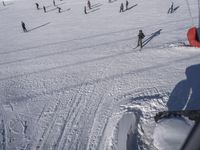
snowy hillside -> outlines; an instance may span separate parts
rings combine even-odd
[[[174,110],[200,108],[197,101],[200,97],[199,92],[200,85],[199,81],[200,71],[200,49],[180,46],[187,42],[186,34],[188,29],[198,23],[197,0],[189,0],[190,4],[191,14],[190,14],[185,0],[174,0],[175,13],[166,14],[171,4],[171,0],[129,0],[129,10],[119,14],[119,6],[125,0],[114,0],[110,3],[106,0],[91,0],[92,9],[88,10],[88,14],[84,14],[84,8],[87,4],[87,0],[56,0],[56,5],[61,8],[61,13],[58,13],[58,9],[54,6],[52,0],[10,0],[5,2],[6,6],[0,5],[0,118],[0,149],[5,150],[129,150],[139,150],[174,149],[179,148],[192,125],[184,120],[168,121],[156,124],[153,118],[156,113],[163,110]],[[171,148],[170,134],[164,134],[176,129],[165,129],[172,124],[178,127],[181,123],[185,124],[180,129],[184,130],[185,134],[178,129],[177,135],[172,137],[175,147]],[[144,40],[146,44],[142,50],[138,48],[133,49],[137,44],[137,35],[141,28],[146,36]],[[21,20],[25,23],[29,32],[23,33],[21,26]],[[36,1],[40,6],[40,11],[35,8]],[[46,14],[41,8],[46,5]],[[165,139],[161,139],[164,135]]]

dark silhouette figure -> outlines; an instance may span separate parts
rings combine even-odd
[[[56,6],[55,1],[56,0],[53,0],[53,5]]]
[[[93,9],[91,7],[91,2],[88,0],[87,4],[89,9]]]
[[[124,7],[123,3],[121,3],[120,8],[120,13],[123,12],[124,12]]]
[[[39,4],[37,3],[35,3],[37,10],[39,10]]]
[[[46,8],[47,7],[43,6],[44,13],[46,13]]]
[[[57,7],[58,11],[58,13],[61,13],[61,8],[59,7]]]
[[[128,0],[126,0],[126,10],[128,10],[128,6],[129,4]]]
[[[24,22],[22,21],[21,20],[21,25],[24,32],[28,32],[28,29],[27,31],[26,26]]]
[[[142,49],[143,47],[143,45],[142,42],[143,44],[142,40],[143,40],[145,36],[143,32],[141,31],[143,30],[139,30],[138,38],[138,42],[137,47],[140,46]]]
[[[109,3],[111,3],[111,0],[108,0]]]
[[[168,108],[170,111],[179,110],[200,110],[200,64],[196,64],[198,65],[193,65],[187,68],[186,69],[185,73],[187,78],[186,79],[181,81],[176,85],[171,94],[167,103]]]
[[[6,6],[5,2],[3,1],[2,0],[3,6]]]
[[[174,11],[174,4],[173,1],[168,11],[168,14],[171,13],[175,12]]]
[[[87,14],[87,9],[85,5],[84,8],[84,13]]]

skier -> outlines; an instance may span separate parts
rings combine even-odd
[[[43,6],[44,13],[46,13],[46,8],[47,7]]]
[[[39,4],[37,3],[35,3],[37,10],[39,10]]]
[[[28,32],[26,28],[26,26],[24,22],[22,21],[21,20],[21,25],[24,32]]]
[[[88,3],[87,4],[89,9],[93,9],[91,7],[91,2],[88,0]]]
[[[108,0],[109,3],[111,3],[111,0]]]
[[[129,4],[128,0],[126,0],[126,10],[128,10],[128,6]]]
[[[58,11],[58,13],[61,13],[61,8],[59,7],[57,7]]]
[[[120,13],[124,11],[124,7],[123,3],[121,3],[120,8]]]
[[[137,47],[140,46],[142,49],[143,47],[143,46],[142,43],[143,45],[142,40],[143,40],[145,36],[143,32],[141,31],[143,30],[139,30],[138,38],[138,42]]]
[[[173,1],[168,11],[168,14],[171,13],[175,12],[174,11],[174,4]]]
[[[84,13],[87,14],[87,9],[85,5],[84,8]]]
[[[55,1],[56,0],[53,0],[53,5],[56,6]]]
[[[5,6],[6,6],[4,1],[2,1],[4,7]]]
[[[172,1],[171,8],[171,13],[175,12],[174,11],[174,3]]]

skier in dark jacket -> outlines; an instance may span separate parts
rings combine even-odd
[[[37,3],[35,3],[37,10],[39,10],[39,4]]]
[[[59,7],[57,7],[58,11],[58,13],[61,13],[61,8]]]
[[[47,7],[43,6],[44,13],[46,13],[46,8]]]
[[[92,9],[91,6],[91,2],[88,0],[87,5],[88,3],[88,8],[91,9]]]
[[[126,10],[128,10],[128,6],[129,4],[128,0],[126,0]]]
[[[124,7],[123,3],[121,3],[120,8],[120,12],[123,12],[124,11]]]
[[[171,13],[175,12],[174,11],[174,4],[173,1],[168,11],[168,14]]]
[[[140,46],[142,48],[143,46],[142,43],[143,45],[142,40],[143,40],[145,36],[143,32],[141,31],[143,30],[139,30],[138,38],[138,42],[137,47]]]
[[[21,25],[24,32],[28,32],[28,29],[27,31],[26,26],[24,22],[22,21],[21,20]]]
[[[87,14],[87,9],[85,5],[84,8],[84,13]]]

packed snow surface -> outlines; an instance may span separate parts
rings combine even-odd
[[[53,4],[51,0],[14,0],[5,2],[6,6],[0,5],[0,132],[0,149],[5,150],[112,150],[125,150],[135,149],[154,150],[168,147],[171,143],[170,134],[165,134],[160,131],[167,131],[167,124],[161,122],[156,124],[153,118],[157,112],[165,110],[174,110],[200,108],[198,100],[200,99],[199,69],[200,49],[183,46],[187,41],[186,34],[188,29],[198,22],[197,0],[189,0],[191,15],[185,0],[174,0],[175,11],[171,14],[166,14],[171,4],[171,0],[139,0],[129,1],[129,9],[119,14],[119,6],[125,0],[114,0],[110,3],[102,0],[91,0],[92,9],[88,10],[88,15],[84,14],[84,7],[88,1],[78,0],[56,0],[56,5],[61,8],[61,14]],[[137,44],[137,33],[141,28],[146,36],[144,40],[144,49],[134,48]],[[191,125],[186,125],[179,120],[173,123],[189,132]],[[21,28],[21,21],[25,22],[28,32],[24,34]],[[181,141],[173,141],[176,147],[181,145]],[[40,10],[36,9],[35,2],[40,4]],[[47,12],[43,12],[42,5],[46,6]],[[167,139],[160,139],[162,135]],[[179,132],[176,134],[184,134]]]

